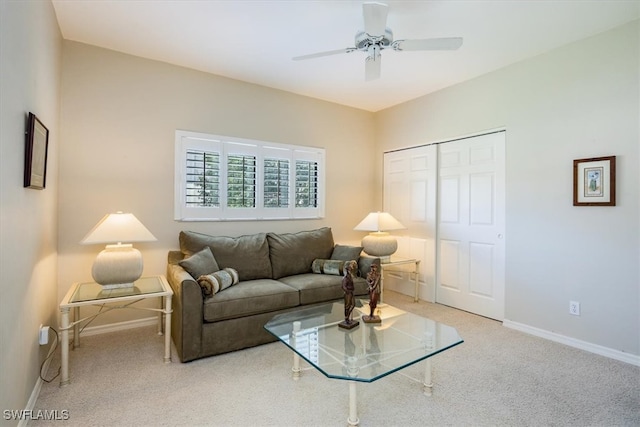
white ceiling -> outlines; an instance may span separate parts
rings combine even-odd
[[[160,0],[53,0],[63,38],[148,58],[371,111],[377,111],[481,75],[507,65],[615,27],[640,17],[640,0],[626,1],[610,0],[594,1],[511,0],[383,1],[390,6],[387,24],[393,31],[395,39],[413,39],[462,36],[464,45],[458,51],[398,52],[389,49],[382,51],[382,77],[376,81],[364,82],[365,53],[357,52],[294,62],[291,57],[322,51],[353,47],[355,31],[362,29],[362,1],[266,1]]]

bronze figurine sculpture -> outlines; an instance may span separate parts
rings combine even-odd
[[[362,315],[362,320],[366,323],[381,323],[381,318],[374,313],[376,309],[380,295],[380,273],[378,269],[378,265],[374,263],[371,266],[370,272],[367,275],[366,282],[367,280],[369,295],[369,299],[370,315]]]
[[[344,292],[344,311],[345,319],[338,324],[340,328],[351,329],[359,325],[359,321],[353,320],[352,313],[355,306],[353,274],[357,268],[357,263],[353,260],[346,262],[344,268],[344,277],[342,281],[342,288]]]

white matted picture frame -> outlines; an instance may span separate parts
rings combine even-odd
[[[573,161],[573,178],[574,183],[573,192],[573,206],[616,206],[616,156],[603,157],[579,159]]]

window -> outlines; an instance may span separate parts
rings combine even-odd
[[[175,219],[185,221],[245,219],[277,219],[320,218],[324,216],[323,174],[325,153],[323,149],[233,138],[176,130],[175,165]]]

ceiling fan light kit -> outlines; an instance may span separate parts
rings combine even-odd
[[[294,57],[293,60],[303,60],[357,51],[366,52],[365,65],[365,80],[368,81],[380,78],[381,72],[381,51],[387,48],[391,48],[396,51],[458,50],[462,45],[463,41],[462,37],[453,37],[407,40],[393,40],[393,31],[386,27],[388,8],[387,4],[377,3],[363,3],[364,30],[357,31],[355,38],[355,46],[346,48]]]

